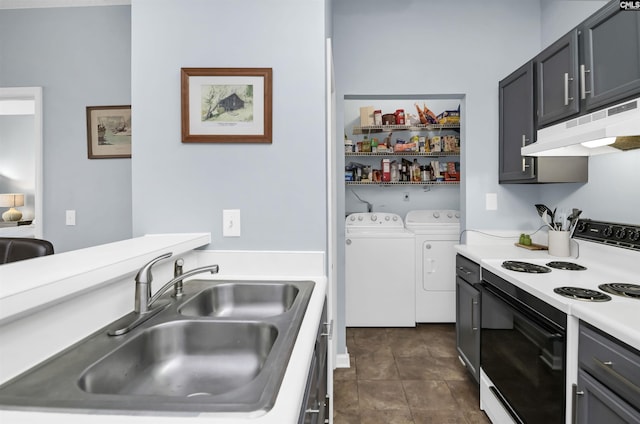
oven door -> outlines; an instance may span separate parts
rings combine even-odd
[[[482,287],[481,350],[481,367],[494,385],[490,389],[517,423],[565,423],[565,330],[554,325],[527,305],[511,297],[495,287],[483,282]]]

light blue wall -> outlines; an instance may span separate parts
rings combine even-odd
[[[537,216],[527,217],[530,207],[528,199],[538,198],[538,186],[499,186],[498,180],[498,82],[540,50],[540,5],[538,0],[519,1],[503,0],[445,2],[432,0],[399,3],[380,0],[334,1],[334,47],[338,104],[338,130],[345,127],[344,108],[341,101],[345,95],[365,95],[457,94],[464,95],[462,132],[465,142],[461,155],[462,175],[459,204],[463,212],[463,226],[470,228],[511,228],[532,227]],[[340,277],[338,289],[339,311],[344,311],[344,245],[339,243]],[[485,211],[485,196],[487,192],[498,193],[499,211]],[[344,315],[338,319],[338,352],[344,352]],[[344,199],[344,186],[338,184],[338,199]],[[339,215],[345,211],[343,202],[339,207]],[[344,225],[340,225],[341,236],[344,240]],[[423,193],[428,199],[432,193]],[[434,202],[432,208],[441,207]]]
[[[540,0],[541,6],[541,46],[543,49],[561,37],[607,3],[607,0]]]
[[[87,154],[86,119],[86,106],[130,104],[130,52],[130,6],[104,7],[54,8],[0,10],[0,86],[43,86],[44,237],[52,241],[57,253],[131,237],[131,160],[125,159],[89,160]],[[65,213],[67,209],[77,210],[77,226],[65,226]]]
[[[321,0],[240,0],[231,2],[220,0],[134,0],[132,6],[132,100],[136,142],[133,146],[133,235],[155,232],[211,231],[214,249],[279,250],[326,250],[325,78],[325,3]],[[273,144],[183,144],[180,135],[180,67],[268,67],[273,69]],[[241,209],[241,236],[237,238],[222,238],[222,209]]]

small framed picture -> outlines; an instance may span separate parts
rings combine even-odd
[[[87,122],[87,132],[88,154],[88,159],[117,158],[131,158],[131,105],[124,106],[90,106],[86,108]]]
[[[181,68],[181,108],[182,142],[189,143],[272,143],[272,68]]]

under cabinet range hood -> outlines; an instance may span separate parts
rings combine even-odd
[[[522,156],[587,156],[605,153],[611,153],[640,148],[640,97],[632,100],[538,130],[536,142],[521,148]]]

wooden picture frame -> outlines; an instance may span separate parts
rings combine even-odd
[[[181,119],[183,143],[272,143],[272,68],[181,68]]]
[[[86,106],[87,132],[88,158],[93,159],[118,158],[131,158],[131,105],[123,105],[119,106]]]

